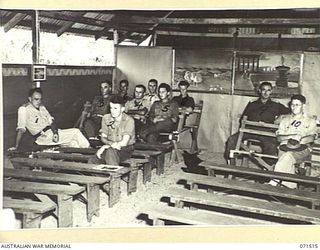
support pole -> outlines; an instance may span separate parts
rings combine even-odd
[[[33,42],[32,51],[32,60],[33,64],[39,64],[40,60],[39,58],[40,52],[40,25],[39,14],[39,10],[34,10],[31,16],[32,16],[32,44]],[[32,87],[40,87],[40,82],[38,81],[36,82],[34,82]]]

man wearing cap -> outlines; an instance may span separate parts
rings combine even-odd
[[[317,130],[316,121],[314,118],[307,116],[304,112],[304,107],[306,102],[306,98],[302,95],[298,94],[291,97],[290,105],[291,109],[291,114],[287,115],[281,117],[279,128],[277,132],[277,138],[280,143],[279,152],[279,158],[275,166],[274,171],[278,172],[282,172],[294,174],[295,170],[294,164],[300,163],[306,160],[310,157],[311,153],[310,147],[314,141],[317,135]],[[282,182],[282,184],[290,188],[296,188],[296,183],[288,182]],[[272,185],[276,185],[279,183],[273,180],[268,183]]]
[[[18,115],[17,134],[15,147],[10,148],[9,150],[14,150],[19,149],[20,144],[23,134],[28,130],[33,137],[37,145],[51,146],[52,145],[59,145],[67,147],[72,147],[85,148],[89,147],[89,143],[80,131],[80,130],[75,128],[65,129],[58,129],[54,122],[54,119],[42,103],[43,91],[39,88],[34,88],[29,90],[28,97],[29,102],[19,107],[18,111]]]
[[[271,100],[272,86],[270,82],[262,82],[259,87],[258,92],[259,96],[260,96],[258,100],[248,103],[241,117],[240,122],[245,115],[249,121],[262,122],[269,123],[273,124],[278,117],[285,114],[289,114],[289,109],[280,103]],[[259,140],[262,149],[262,153],[270,155],[277,155],[277,148],[278,144],[276,139],[271,137],[249,134],[244,134],[243,140],[252,139]],[[230,163],[230,159],[229,156],[230,150],[235,149],[239,134],[240,133],[235,134],[230,136],[227,141],[226,148],[224,156],[228,163]],[[271,165],[275,163],[273,159],[265,159],[266,162]]]
[[[112,95],[111,93],[112,89],[112,85],[110,81],[106,80],[108,81],[102,81],[100,84],[100,91],[101,95],[95,96],[92,102],[91,108],[88,104],[90,110],[84,110],[81,117],[79,128],[83,131],[85,136],[90,139],[97,136],[101,127],[101,122],[103,115],[110,113],[110,99]]]
[[[153,103],[150,110],[149,114],[149,118],[145,127],[141,130],[140,137],[145,141],[152,143],[156,142],[158,138],[160,132],[171,132],[175,129],[178,118],[179,112],[178,103],[174,102],[169,98],[171,90],[171,87],[165,83],[161,83],[159,86],[159,94],[160,100]]]
[[[146,116],[151,108],[151,104],[149,100],[143,98],[146,91],[146,87],[144,85],[140,84],[135,86],[134,97],[134,99],[130,100],[125,103],[125,113],[133,117],[135,122],[135,131],[137,135],[139,135],[141,130],[141,128],[146,122]]]
[[[110,114],[103,115],[101,126],[100,134],[101,140],[104,145],[98,150],[95,156],[89,159],[88,163],[100,164],[117,165],[121,162],[125,160],[130,158],[134,149],[135,137],[135,131],[134,120],[128,115],[124,113],[125,110],[123,97],[119,96],[112,96],[110,103]]]
[[[151,104],[152,105],[155,101],[159,101],[160,99],[157,93],[158,81],[155,79],[150,79],[148,82],[148,91],[149,93],[144,96],[144,99],[148,100]]]

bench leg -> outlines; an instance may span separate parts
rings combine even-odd
[[[128,187],[127,191],[128,195],[134,192],[136,192],[137,188],[137,183],[138,171],[138,167],[136,166],[132,166],[131,171],[129,173],[128,183]]]
[[[100,194],[99,185],[95,184],[87,184],[86,188],[87,190],[87,219],[90,223],[93,216],[94,215],[99,216],[100,202]]]
[[[165,163],[165,154],[163,151],[161,154],[157,156],[157,166],[156,171],[157,175],[160,175],[164,173]],[[169,167],[168,165],[167,167]]]
[[[58,227],[72,227],[73,223],[73,211],[72,196],[66,195],[59,195],[57,196],[58,214]]]
[[[152,162],[151,158],[149,158],[149,162],[144,164],[143,165],[143,184],[146,184],[146,182],[150,182],[151,180],[151,175],[152,165],[151,160]]]
[[[190,152],[191,154],[196,153],[199,151],[198,146],[197,140],[198,134],[198,129],[194,129],[196,128],[193,129],[190,131],[191,133],[192,142],[191,143]]]
[[[40,227],[42,216],[41,214],[37,214],[30,212],[25,212],[27,213],[23,213],[22,224],[22,228],[40,228]]]
[[[114,175],[110,181],[107,192],[108,192],[109,196],[109,207],[111,207],[117,203],[118,201],[119,203],[121,193],[120,186],[120,180],[121,180],[120,176],[116,176]]]

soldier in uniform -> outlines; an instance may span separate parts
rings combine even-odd
[[[308,159],[311,155],[311,147],[317,135],[317,128],[316,119],[310,117],[304,113],[304,107],[306,102],[306,98],[302,95],[298,94],[292,96],[290,104],[291,110],[291,114],[285,115],[280,118],[279,128],[277,132],[277,138],[280,143],[279,150],[279,158],[275,166],[274,171],[295,174],[295,163],[301,163]],[[292,182],[282,182],[282,184],[290,188],[296,188],[297,184]],[[272,185],[277,185],[278,182],[271,180],[270,183]]]
[[[95,156],[88,160],[89,163],[100,164],[117,165],[121,162],[125,160],[130,158],[134,149],[135,137],[135,131],[134,122],[133,118],[128,115],[124,113],[125,108],[124,105],[124,101],[121,96],[116,96],[116,95],[111,98],[110,103],[110,114],[103,115],[100,133],[101,140],[103,145],[97,152]]]
[[[18,111],[18,115],[17,134],[15,147],[10,148],[9,150],[14,150],[18,149],[22,138],[23,134],[28,130],[34,138],[36,145],[59,145],[67,147],[72,147],[85,148],[89,147],[89,143],[80,131],[80,130],[75,128],[65,129],[58,129],[54,122],[54,118],[50,114],[42,103],[42,98],[43,94],[41,88],[34,88],[29,91],[28,98],[29,102],[19,107]]]
[[[146,91],[146,87],[143,85],[136,85],[135,88],[134,96],[135,98],[134,99],[127,102],[126,101],[125,108],[125,113],[133,117],[135,122],[135,130],[137,137],[140,133],[141,128],[146,122],[146,116],[151,108],[151,104],[148,100],[143,98]]]
[[[152,105],[155,101],[159,101],[160,99],[157,93],[158,81],[155,79],[150,79],[148,82],[148,90],[149,94],[146,94],[144,97],[144,99],[148,100],[151,104]]]
[[[133,97],[132,96],[128,94],[129,84],[128,80],[121,80],[119,84],[120,84],[119,87],[119,93],[120,95],[124,100],[126,102],[133,99]]]
[[[280,103],[271,100],[272,86],[270,82],[262,82],[259,87],[258,92],[260,96],[258,100],[248,103],[241,117],[241,120],[245,115],[249,121],[263,122],[268,123],[275,123],[276,119],[282,115],[289,113],[289,109]],[[252,139],[259,140],[262,149],[262,153],[272,155],[277,155],[277,148],[278,144],[276,139],[272,137],[264,136],[249,134],[244,134],[243,140]],[[230,136],[226,144],[225,157],[229,164],[229,154],[230,150],[235,149],[239,134],[240,133],[235,134]],[[271,165],[275,163],[273,158],[264,160]]]
[[[180,81],[178,85],[180,91],[180,95],[179,96],[175,96],[173,97],[173,101],[177,102],[181,111],[187,113],[192,113],[193,109],[194,109],[195,105],[194,99],[188,95],[187,90],[190,84],[186,81]]]
[[[100,91],[101,95],[95,96],[92,102],[92,105],[87,105],[87,110],[85,104],[85,109],[81,117],[79,128],[83,131],[85,136],[89,139],[92,139],[98,136],[101,126],[101,122],[103,115],[110,113],[110,99],[112,95],[111,90],[112,92],[112,85],[110,81],[102,81],[100,84]]]
[[[178,119],[179,111],[178,104],[169,99],[171,88],[168,84],[162,82],[159,86],[159,94],[160,100],[153,103],[150,110],[149,114],[149,118],[146,125],[142,130],[139,136],[145,141],[153,143],[157,141],[160,132],[172,132],[176,128],[176,124]]]

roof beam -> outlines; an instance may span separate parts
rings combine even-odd
[[[59,37],[70,28],[71,28],[74,23],[75,22],[68,21],[70,22],[66,22],[66,24],[62,26],[59,30],[56,31],[58,37]]]
[[[290,26],[319,26],[320,18],[164,18],[166,19],[161,18],[149,17],[132,16],[130,17],[123,18],[117,21],[119,23],[134,23],[139,24],[137,23],[150,24],[172,24],[195,25],[227,25],[238,26],[245,25],[243,26],[262,25]]]
[[[9,20],[4,26],[4,31],[7,32],[11,29],[13,28],[21,21],[27,16],[27,14],[21,13],[17,13],[14,17]]]

